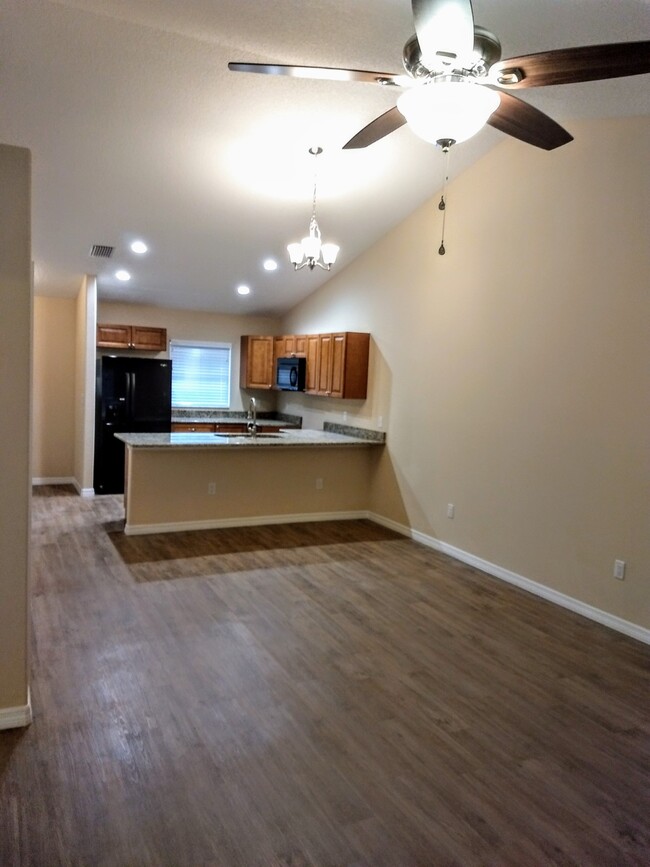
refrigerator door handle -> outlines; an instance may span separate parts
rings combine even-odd
[[[125,372],[126,382],[126,406],[125,421],[129,421],[131,417],[132,411],[132,387],[131,378],[132,374],[129,372]]]
[[[136,380],[136,376],[135,372],[131,372],[130,376],[131,378],[131,384],[130,395],[131,399],[130,412],[130,417],[132,421],[134,419],[135,407],[135,398]]]

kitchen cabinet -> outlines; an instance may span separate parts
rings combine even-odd
[[[274,336],[242,336],[240,348],[240,387],[255,389],[272,389],[274,382],[274,369],[275,365],[274,346]]]
[[[369,333],[343,332],[318,335],[318,343],[308,344],[307,379],[306,392],[321,396],[348,399],[365,399],[367,395],[368,361],[369,357]]]
[[[223,422],[215,423],[214,428],[216,433],[246,433],[248,429],[246,420],[239,422]],[[257,425],[257,431],[261,433],[276,432],[280,429],[277,425],[266,425],[258,420]]]
[[[160,352],[167,351],[167,331],[163,328],[133,325],[97,324],[97,348],[110,348],[133,349]]]
[[[234,422],[173,422],[171,426],[171,431],[178,433],[246,433],[248,429],[246,420]],[[280,428],[277,424],[273,425],[266,425],[258,420],[257,427],[259,433],[269,433],[278,432]],[[281,427],[292,428],[296,425],[287,424]]]
[[[176,422],[172,422],[171,427],[171,432],[182,433],[207,433],[214,432],[215,428],[215,424],[211,423]]]
[[[324,334],[268,336],[245,336],[241,337],[240,386],[244,388],[272,389],[275,382],[275,366],[277,358],[294,355],[306,358],[306,377],[305,392],[314,395],[347,399],[365,399],[367,395],[367,386],[370,337],[369,333],[349,332]]]
[[[219,422],[214,425],[215,432],[222,433],[242,433],[247,431],[247,423],[243,421],[241,422]]]
[[[282,335],[274,338],[274,358],[287,357],[306,357],[308,335]]]

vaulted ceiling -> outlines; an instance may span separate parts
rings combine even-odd
[[[339,270],[441,187],[444,178],[441,150],[418,140],[406,126],[364,150],[342,151],[342,145],[365,124],[395,104],[395,90],[357,82],[336,82],[231,73],[226,64],[232,60],[348,67],[400,72],[402,47],[413,32],[410,0],[145,0],[2,0],[0,7],[0,142],[30,147],[33,155],[33,248],[37,294],[74,295],[84,273],[97,273],[99,298],[235,313],[282,313],[329,278],[325,271],[293,273],[287,262],[286,244],[307,234],[315,164],[307,149],[319,145],[317,214],[324,238],[340,243]],[[475,21],[500,36],[504,57],[561,47],[650,38],[650,7],[647,0],[473,0]],[[650,114],[650,75],[529,90],[522,97],[570,129],[573,118]],[[452,151],[452,175],[503,141],[503,134],[488,128]],[[88,256],[93,243],[114,246],[110,260]],[[144,238],[150,251],[138,258],[128,248],[132,239]],[[268,274],[261,266],[267,256],[278,260],[279,270]],[[123,285],[114,277],[117,268],[127,268],[133,279]],[[241,282],[250,285],[252,294],[242,299],[234,290]]]

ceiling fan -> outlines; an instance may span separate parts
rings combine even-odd
[[[594,45],[554,50],[501,60],[501,44],[496,35],[474,23],[471,0],[411,0],[416,34],[403,47],[403,62],[407,75],[363,70],[322,67],[236,62],[227,64],[231,71],[344,81],[359,81],[404,88],[397,105],[370,122],[344,145],[344,149],[365,148],[407,123],[421,138],[447,147],[476,133],[485,123],[519,140],[550,151],[569,142],[573,137],[550,117],[509,92],[517,89],[607,79],[650,72],[650,41]]]

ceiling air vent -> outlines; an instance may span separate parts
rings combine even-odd
[[[95,244],[91,247],[89,255],[96,258],[110,258],[114,250],[114,246],[106,245]]]

